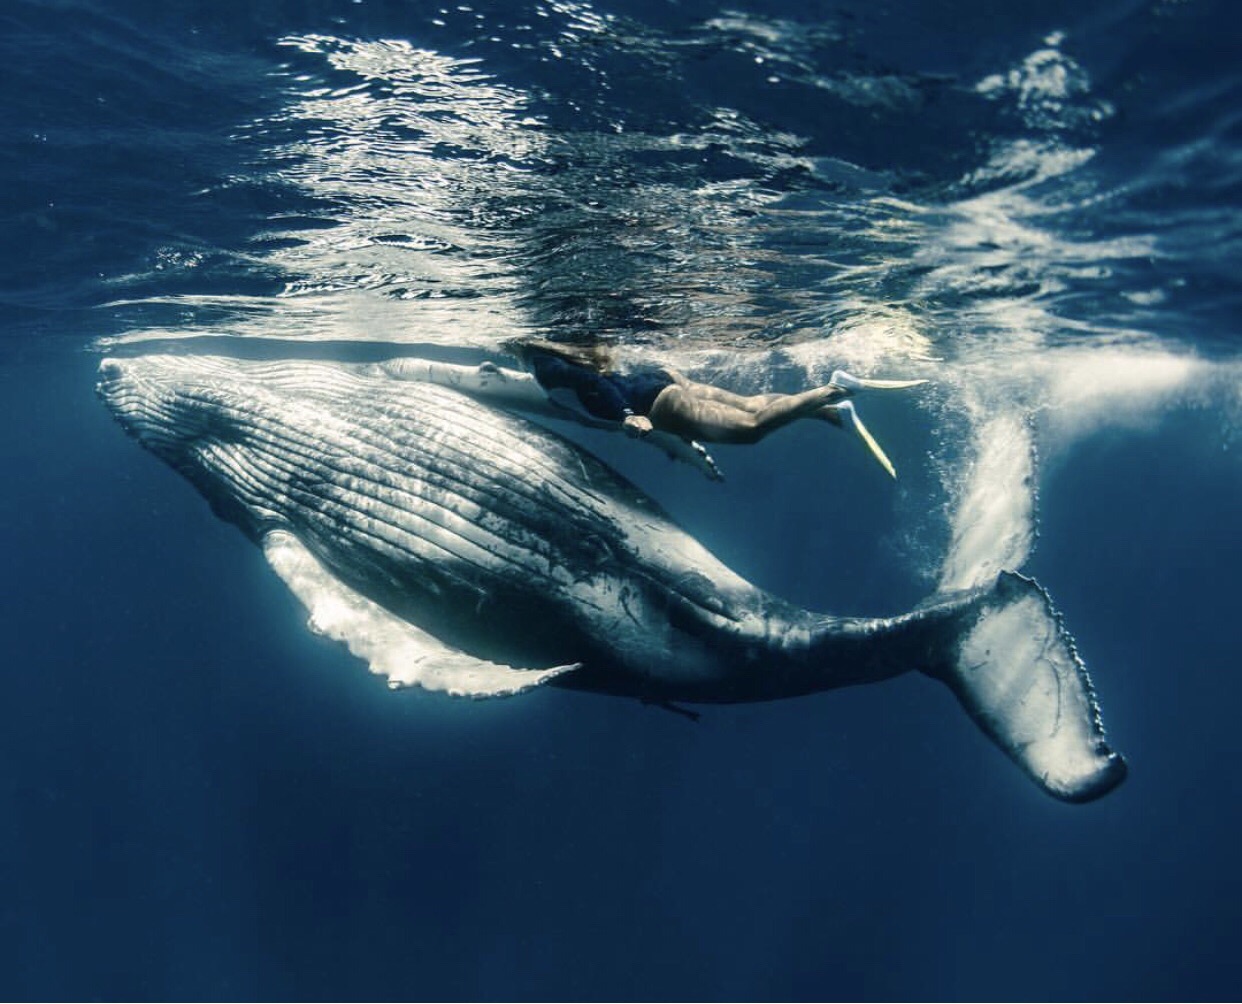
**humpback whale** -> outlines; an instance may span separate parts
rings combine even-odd
[[[394,378],[381,365],[154,355],[102,361],[98,392],[127,432],[193,482],[219,515],[243,529],[310,613],[311,628],[343,642],[393,685],[416,685],[471,696],[514,694],[541,685],[569,687],[660,702],[734,702],[767,700],[883,680],[914,669],[945,683],[984,732],[1044,791],[1066,801],[1090,801],[1120,784],[1127,768],[1105,739],[1091,680],[1045,591],[1032,580],[1006,570],[981,588],[935,595],[911,611],[884,617],[842,617],[802,610],[748,583],[673,522],[651,498],[585,450],[534,423],[436,383]]]

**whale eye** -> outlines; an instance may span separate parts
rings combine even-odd
[[[617,563],[617,556],[611,545],[600,534],[588,534],[581,538],[581,544],[586,554],[587,560],[597,567],[613,564]]]

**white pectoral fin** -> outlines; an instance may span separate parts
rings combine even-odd
[[[425,382],[460,391],[485,401],[493,401],[501,406],[543,414],[559,414],[558,410],[551,407],[546,394],[531,374],[486,362],[478,365],[459,365],[412,357],[386,361],[378,366],[379,371],[394,379]]]
[[[269,563],[308,611],[310,629],[345,644],[352,654],[366,661],[372,671],[387,678],[390,687],[418,686],[459,696],[486,697],[516,695],[578,667],[572,664],[543,669],[521,669],[482,660],[447,646],[433,636],[398,617],[340,581],[290,531],[278,530],[265,534],[262,545]]]
[[[378,371],[393,379],[426,382],[456,390],[504,408],[547,417],[572,420],[591,427],[616,428],[616,423],[595,419],[573,403],[577,396],[567,391],[563,402],[559,392],[546,393],[531,374],[501,367],[489,362],[471,366],[445,363],[414,357],[385,361],[377,366]],[[642,437],[644,441],[659,448],[671,458],[694,466],[711,480],[722,481],[724,476],[703,444],[655,429]]]

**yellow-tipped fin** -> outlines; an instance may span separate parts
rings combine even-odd
[[[852,403],[847,401],[835,406],[838,411],[848,413],[856,432],[862,439],[878,462],[884,467],[891,477],[896,478],[895,468],[879,444],[871,434],[862,421]]]

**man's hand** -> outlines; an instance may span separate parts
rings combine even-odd
[[[653,429],[652,423],[646,416],[634,415],[625,416],[623,423],[623,428],[627,435],[637,438],[643,437],[649,434]]]

